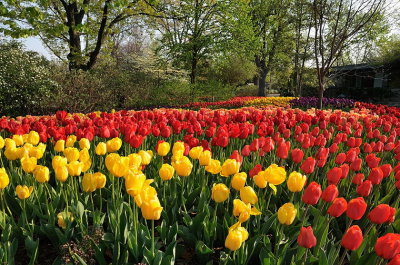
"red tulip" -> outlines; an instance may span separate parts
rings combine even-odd
[[[390,222],[390,223],[394,221],[394,216],[396,212],[396,209],[389,206],[390,205],[385,204],[381,204],[377,206],[372,210],[371,210],[368,216],[368,219],[373,223],[378,224],[382,224],[386,222]]]
[[[342,170],[341,179],[345,179],[347,176],[349,172],[349,168],[350,169],[348,164],[344,164],[340,166],[341,170]]]
[[[385,178],[389,176],[391,174],[392,170],[392,168],[390,164],[385,164],[381,166],[380,169],[381,169],[383,173],[383,177]]]
[[[367,207],[367,205],[362,197],[358,197],[349,201],[348,204],[346,213],[348,217],[354,220],[358,220],[361,219],[365,212]]]
[[[331,169],[327,172],[327,177],[329,185],[330,184],[337,185],[339,182],[341,178],[342,174],[342,169],[338,167],[335,167]]]
[[[391,260],[388,264],[387,262],[387,265],[400,265],[400,254],[397,255],[392,259]]]
[[[308,157],[302,164],[300,168],[306,174],[310,174],[315,171],[314,170],[316,162],[314,158],[312,157]]]
[[[371,193],[372,187],[372,182],[370,180],[366,180],[359,185],[356,190],[357,194],[361,195],[359,196],[367,197]]]
[[[287,144],[282,141],[278,146],[276,153],[278,157],[282,159],[286,159],[288,156],[288,152],[289,150]]]
[[[372,169],[368,177],[368,180],[370,180],[372,184],[376,185],[381,183],[381,182],[383,178],[383,173],[381,169],[382,168],[376,167],[378,168],[372,168]]]
[[[345,248],[352,251],[358,249],[361,244],[363,240],[363,236],[362,231],[359,226],[355,225],[354,225],[350,227],[343,236],[341,241],[341,245]]]
[[[262,166],[259,164],[255,165],[249,172],[249,176],[251,177],[254,177],[256,175],[261,171],[262,171]]]
[[[375,246],[375,251],[377,255],[385,259],[390,259],[394,258],[397,254],[400,254],[400,234],[391,233],[387,233],[387,234],[377,239]]]
[[[373,168],[378,167],[379,163],[381,159],[374,154],[370,154],[366,156],[366,159],[365,159],[369,168]]]
[[[350,165],[350,169],[353,171],[359,171],[361,168],[362,163],[362,159],[360,158],[356,158]]]
[[[347,201],[343,198],[338,198],[334,199],[332,204],[330,206],[327,211],[328,214],[334,217],[338,217],[342,215],[347,209]]]
[[[300,233],[297,239],[298,245],[307,248],[311,248],[315,246],[316,246],[317,240],[313,233],[313,230],[311,226],[307,227],[302,227],[300,231]]]
[[[245,156],[246,157],[250,155],[250,147],[249,145],[245,145],[242,149],[241,152],[242,156]]]
[[[364,179],[364,174],[360,173],[358,173],[353,177],[352,182],[352,183],[358,185],[362,184],[362,183]]]
[[[321,199],[324,200],[326,202],[331,202],[338,196],[339,192],[336,186],[337,185],[330,185],[322,192]]]
[[[311,182],[307,187],[304,192],[302,197],[302,201],[307,204],[311,205],[315,205],[318,201],[321,196],[322,192],[321,188],[319,184],[315,182]]]
[[[304,154],[302,150],[297,148],[291,151],[291,157],[293,162],[295,163],[299,163],[303,160]]]

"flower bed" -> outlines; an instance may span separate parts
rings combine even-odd
[[[224,264],[377,264],[384,260],[397,265],[400,252],[400,221],[396,218],[400,197],[400,121],[395,109],[357,103],[350,112],[339,110],[304,110],[272,106],[211,110],[161,109],[107,113],[70,114],[61,110],[52,116],[7,118],[0,119],[1,136],[0,143],[0,226],[2,233],[0,240],[0,258],[2,262],[37,263],[44,253],[57,263],[104,264],[137,264],[212,263],[214,259]]]

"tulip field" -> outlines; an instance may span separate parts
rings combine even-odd
[[[350,265],[400,264],[400,221],[397,217],[400,198],[400,108],[349,101],[331,100],[331,108],[321,110],[312,108],[312,99],[277,98],[252,98],[248,97],[212,104],[198,103],[179,108],[161,108],[152,110],[99,112],[84,114],[61,111],[49,116],[4,117],[0,119],[0,263],[5,264],[146,264],[152,265],[181,264],[289,264]]]

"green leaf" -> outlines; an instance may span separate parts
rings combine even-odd
[[[197,241],[196,244],[195,248],[196,252],[197,253],[201,255],[204,255],[213,253],[213,250],[211,249],[206,245],[205,245],[203,241]]]

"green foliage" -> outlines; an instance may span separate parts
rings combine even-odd
[[[49,71],[49,64],[44,58],[39,56],[37,53],[24,51],[22,45],[16,42],[4,42],[0,44],[0,103],[1,107],[0,112],[1,115],[11,115],[13,116],[25,114],[34,114],[44,112],[43,108],[50,97],[51,92],[57,88],[56,83],[52,81]]]

